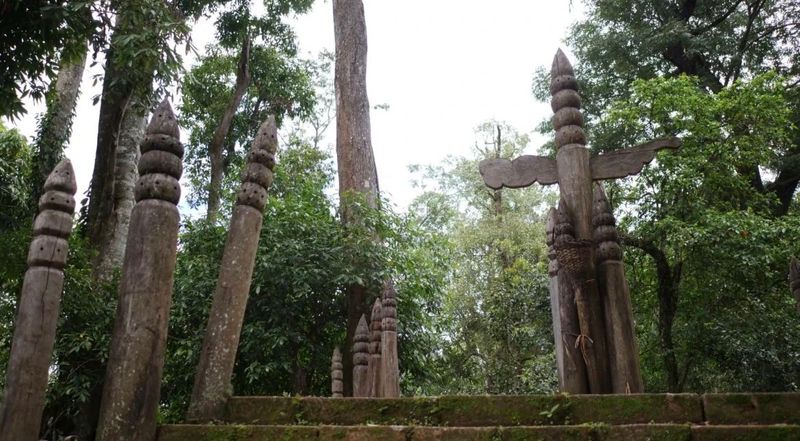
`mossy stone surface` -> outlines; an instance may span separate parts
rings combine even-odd
[[[158,441],[363,441],[613,441],[689,441],[690,430],[689,426],[673,425],[645,425],[611,426],[600,424],[589,425],[518,427],[433,427],[411,426],[252,426],[174,425],[162,426],[159,431]]]
[[[706,420],[711,424],[800,424],[800,393],[722,393],[720,394],[704,394],[703,399]]]
[[[452,426],[476,427],[481,426],[530,426],[576,424],[597,422],[611,424],[664,423],[694,423],[703,421],[700,396],[691,394],[641,394],[637,395],[551,396],[461,396],[384,399],[376,398],[344,398],[234,397],[229,401],[225,421],[244,424],[302,424],[361,425],[367,424],[390,425]]]
[[[794,425],[780,425],[766,426],[730,425],[728,426],[697,426],[692,428],[692,441],[800,441],[800,426]]]

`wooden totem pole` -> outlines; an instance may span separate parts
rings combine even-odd
[[[381,387],[381,382],[380,371],[381,367],[382,333],[382,303],[380,298],[376,298],[371,314],[369,353],[368,372],[368,380],[370,387],[370,392],[369,396],[374,397],[380,397]]]
[[[342,398],[344,389],[343,384],[343,372],[342,355],[339,347],[336,347],[333,352],[331,365],[332,393],[332,397],[337,398]]]
[[[370,386],[368,374],[369,352],[369,339],[370,341],[369,328],[365,316],[361,315],[354,338],[354,342],[352,350],[353,358],[353,397],[369,397],[370,393]]]
[[[68,248],[67,240],[72,231],[75,206],[76,181],[71,163],[65,159],[56,166],[44,184],[44,193],[39,200],[39,212],[33,224],[33,237],[27,259],[28,268],[25,274],[17,312],[2,404],[0,408],[0,441],[38,441],[45,400],[48,376],[55,337],[64,280],[64,267],[66,263]]]
[[[228,236],[222,258],[218,279],[194,384],[187,420],[194,422],[208,422],[222,417],[224,407],[232,393],[231,381],[242,325],[247,303],[263,219],[263,210],[267,201],[267,192],[273,180],[273,170],[277,148],[277,130],[274,117],[270,116],[260,127],[249,152],[231,221]]]
[[[156,109],[147,129],[141,148],[142,154],[139,164],[140,177],[135,188],[136,203],[131,214],[128,240],[119,285],[118,303],[104,387],[96,441],[154,441],[156,434],[156,415],[159,402],[168,320],[172,294],[180,216],[176,205],[180,197],[179,179],[182,173],[183,147],[179,140],[179,130],[175,115],[165,99]]]
[[[396,290],[393,282],[389,280],[384,283],[382,305],[382,347],[380,376],[381,378],[381,397],[392,398],[400,396],[399,375],[399,364],[397,348],[397,328],[396,321],[397,313]]]
[[[633,332],[612,331],[612,338],[607,335],[607,329],[620,330],[634,326],[631,322],[619,323],[615,321],[629,316],[624,312],[617,311],[605,312],[604,307],[628,309],[630,302],[627,291],[614,291],[620,286],[609,287],[607,282],[613,275],[598,278],[595,259],[594,232],[592,225],[593,205],[593,181],[620,178],[639,173],[644,165],[651,161],[659,149],[680,147],[680,140],[676,138],[659,139],[631,148],[593,157],[585,146],[586,140],[580,108],[581,102],[573,69],[563,52],[559,50],[554,58],[551,74],[551,104],[554,114],[552,121],[555,130],[556,158],[526,155],[511,161],[504,159],[485,160],[480,165],[480,171],[487,186],[494,189],[525,187],[537,182],[543,185],[558,183],[565,219],[571,219],[574,236],[559,243],[557,230],[555,245],[558,263],[558,280],[561,338],[564,367],[561,382],[564,391],[572,393],[640,392],[641,379],[636,370],[619,367],[638,365],[638,354],[629,350],[636,347],[635,341],[618,342],[615,338],[632,338]],[[568,381],[569,347],[577,344],[580,350],[589,390],[584,389],[581,381]],[[574,307],[577,311],[579,333],[570,328]],[[613,296],[614,302],[607,302],[600,296]]]

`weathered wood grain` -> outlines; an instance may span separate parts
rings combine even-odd
[[[376,298],[371,313],[370,337],[369,350],[368,376],[370,387],[370,397],[381,397],[381,378],[380,374],[381,364],[382,338],[382,303],[380,298]]]
[[[333,352],[331,366],[331,385],[332,397],[337,398],[343,397],[343,374],[342,355],[339,347],[336,347]]]
[[[601,184],[595,182],[593,222],[597,261],[597,277],[604,310],[612,388],[612,393],[644,393],[644,386],[639,365],[638,348],[635,335],[633,314],[628,285],[625,276],[621,249],[611,207]]]
[[[581,334],[579,318],[575,300],[574,275],[559,264],[557,277],[560,332],[558,338],[563,351],[563,363],[561,383],[561,391],[572,394],[584,394],[589,393],[589,388],[586,370],[586,365],[580,350],[580,342],[579,338]],[[568,243],[574,241],[574,227],[564,204],[561,202],[556,213],[556,223],[554,229],[554,248],[560,243]]]
[[[230,227],[223,254],[218,278],[194,383],[187,419],[193,422],[209,422],[222,417],[225,405],[232,392],[231,380],[243,321],[247,303],[262,224],[268,189],[272,182],[277,148],[277,130],[274,117],[270,115],[260,127],[253,141],[242,176],[242,181],[231,220]]]
[[[536,182],[546,186],[558,182],[556,163],[552,158],[529,155],[524,155],[513,160],[501,159],[487,159],[480,162],[479,170],[486,185],[492,189],[511,188],[520,188],[529,186]]]
[[[152,441],[156,434],[156,415],[160,400],[160,389],[176,259],[177,241],[180,218],[176,204],[180,196],[179,175],[175,175],[174,158],[160,167],[158,163],[151,164],[151,173],[141,176],[135,190],[136,204],[132,211],[128,239],[119,287],[119,297],[101,405],[96,441]],[[172,153],[180,159],[183,153],[176,118],[168,102],[164,100],[156,109],[141,147],[143,153],[156,150]]]
[[[54,342],[64,281],[64,271],[68,249],[67,239],[71,233],[73,224],[72,217],[75,207],[74,195],[77,188],[73,169],[69,160],[65,159],[56,166],[46,180],[39,204],[39,213],[34,222],[33,233],[34,237],[29,248],[28,263],[18,304],[4,391],[0,408],[0,441],[38,441]]]
[[[370,393],[370,387],[368,374],[369,352],[368,346],[370,337],[368,324],[364,315],[361,316],[354,338],[354,342],[352,350],[353,358],[353,397],[369,397]]]
[[[397,327],[396,323],[397,315],[397,304],[396,297],[397,293],[394,284],[390,279],[384,283],[382,305],[382,339],[381,362],[381,396],[388,398],[400,397],[399,374],[399,365],[397,343]]]
[[[564,391],[564,344],[562,336],[562,331],[560,313],[559,291],[558,278],[558,262],[556,258],[555,245],[555,228],[557,220],[556,208],[551,208],[548,214],[546,226],[546,243],[548,247],[548,254],[549,262],[548,269],[550,302],[553,327],[554,343],[560,390]]]
[[[655,157],[658,150],[665,149],[678,149],[682,143],[681,138],[673,137],[653,140],[634,147],[607,153],[591,158],[591,173],[593,180],[604,180],[624,177],[638,174],[646,164],[650,163]]]

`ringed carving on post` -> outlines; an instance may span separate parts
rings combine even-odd
[[[343,372],[342,355],[339,347],[337,346],[334,350],[332,357],[331,368],[332,390],[332,397],[337,398],[343,397]]]
[[[65,159],[54,168],[44,184],[44,193],[40,198],[38,206],[39,210],[33,225],[33,239],[30,245],[27,260],[28,268],[25,274],[18,305],[6,377],[5,388],[0,406],[0,441],[39,441],[39,433],[45,402],[45,397],[64,281],[64,268],[66,264],[68,249],[68,238],[72,232],[75,206],[74,194],[77,188],[73,169],[69,160]]]

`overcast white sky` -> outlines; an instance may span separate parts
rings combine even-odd
[[[551,114],[550,105],[536,102],[531,93],[532,76],[537,65],[549,66],[556,49],[562,45],[568,26],[582,16],[581,2],[517,0],[365,0],[368,41],[368,93],[371,104],[389,104],[389,110],[373,110],[371,117],[373,142],[381,190],[402,210],[416,194],[410,183],[412,177],[407,168],[409,164],[435,164],[448,155],[468,155],[475,139],[473,129],[482,122],[491,119],[506,121],[522,132],[532,132],[537,122]],[[71,141],[66,153],[73,161],[79,181],[79,195],[86,190],[91,176],[96,139],[98,107],[91,104],[92,97],[100,92],[100,83],[92,88],[92,76],[102,72],[102,62],[86,71]],[[295,27],[302,55],[313,58],[323,48],[334,50],[331,1],[318,0],[311,12],[295,19]],[[35,132],[35,115],[43,106],[29,106],[29,116],[15,125],[30,139]],[[195,26],[193,38],[199,50],[210,40],[213,30],[206,26]],[[541,140],[535,137],[529,149],[533,152]],[[333,146],[334,133],[331,129],[329,144]]]

